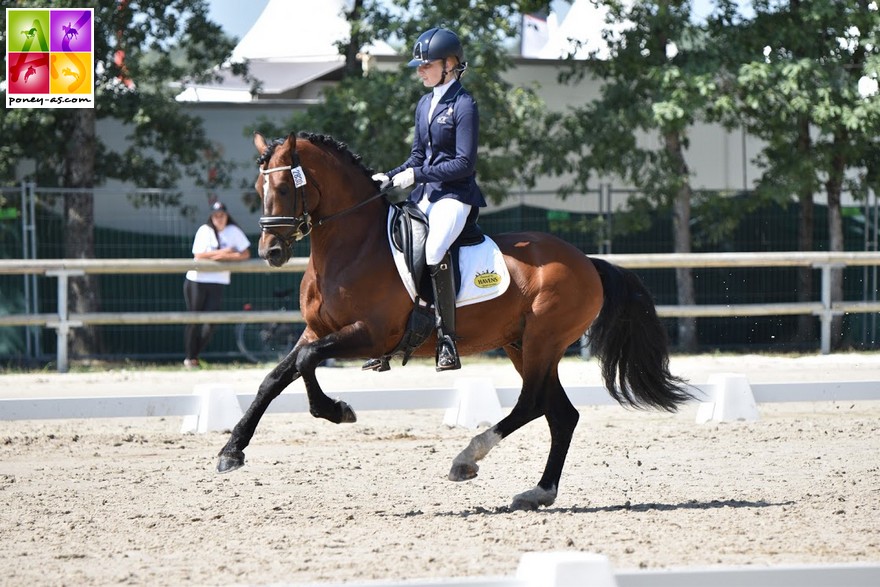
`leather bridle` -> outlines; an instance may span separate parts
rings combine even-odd
[[[260,216],[259,225],[262,231],[275,237],[280,240],[288,247],[292,246],[294,241],[299,241],[310,234],[313,225],[307,206],[305,187],[307,183],[306,175],[300,164],[298,154],[294,151],[291,165],[260,169],[263,179],[263,199],[264,211],[269,192],[269,175],[278,172],[289,171],[294,178],[294,211],[299,200],[302,204],[302,214],[298,216]]]
[[[263,199],[264,207],[269,191],[269,182],[268,175],[277,172],[290,171],[294,179],[294,209],[296,209],[297,200],[301,200],[303,213],[298,216],[260,216],[259,225],[262,231],[275,237],[281,241],[288,247],[292,246],[293,242],[301,240],[310,234],[313,226],[321,226],[333,220],[352,212],[374,200],[385,196],[393,187],[390,181],[382,185],[379,192],[367,198],[348,208],[317,220],[313,220],[307,208],[307,200],[304,186],[308,183],[308,179],[300,164],[298,154],[294,152],[291,165],[263,169],[259,169],[264,179],[263,190]]]

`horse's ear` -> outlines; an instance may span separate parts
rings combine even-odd
[[[262,154],[267,150],[267,145],[264,136],[258,132],[254,132],[254,144],[258,152]]]
[[[297,138],[295,133],[291,132],[286,138],[285,143],[291,151],[296,151],[296,142]]]

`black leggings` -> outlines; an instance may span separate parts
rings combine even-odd
[[[217,311],[221,309],[223,292],[225,285],[216,283],[198,283],[185,278],[184,289],[184,297],[186,305],[188,311]],[[186,324],[184,338],[186,359],[198,359],[200,353],[207,347],[214,329],[214,324]]]

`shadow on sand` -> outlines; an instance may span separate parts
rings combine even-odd
[[[708,510],[728,508],[752,509],[778,507],[793,505],[793,501],[778,502],[735,500],[715,500],[704,502],[694,500],[683,503],[669,504],[658,502],[634,504],[628,501],[621,505],[591,506],[574,506],[562,508],[543,508],[534,512],[540,514],[592,514],[606,512],[628,511],[635,512],[659,511],[694,510]],[[474,515],[492,515],[513,513],[509,506],[504,506],[493,508],[484,508],[479,506],[472,509],[458,511],[440,512],[432,515],[440,517],[468,517]],[[394,515],[398,517],[410,517],[424,515],[430,515],[418,510]]]

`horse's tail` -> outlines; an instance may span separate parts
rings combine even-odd
[[[654,407],[673,412],[681,404],[694,399],[686,389],[688,382],[671,374],[668,367],[668,341],[665,329],[657,315],[650,293],[633,272],[599,259],[591,259],[601,278],[604,291],[604,301],[601,311],[589,330],[591,352],[599,359],[605,385],[612,397],[621,404],[633,407]]]

